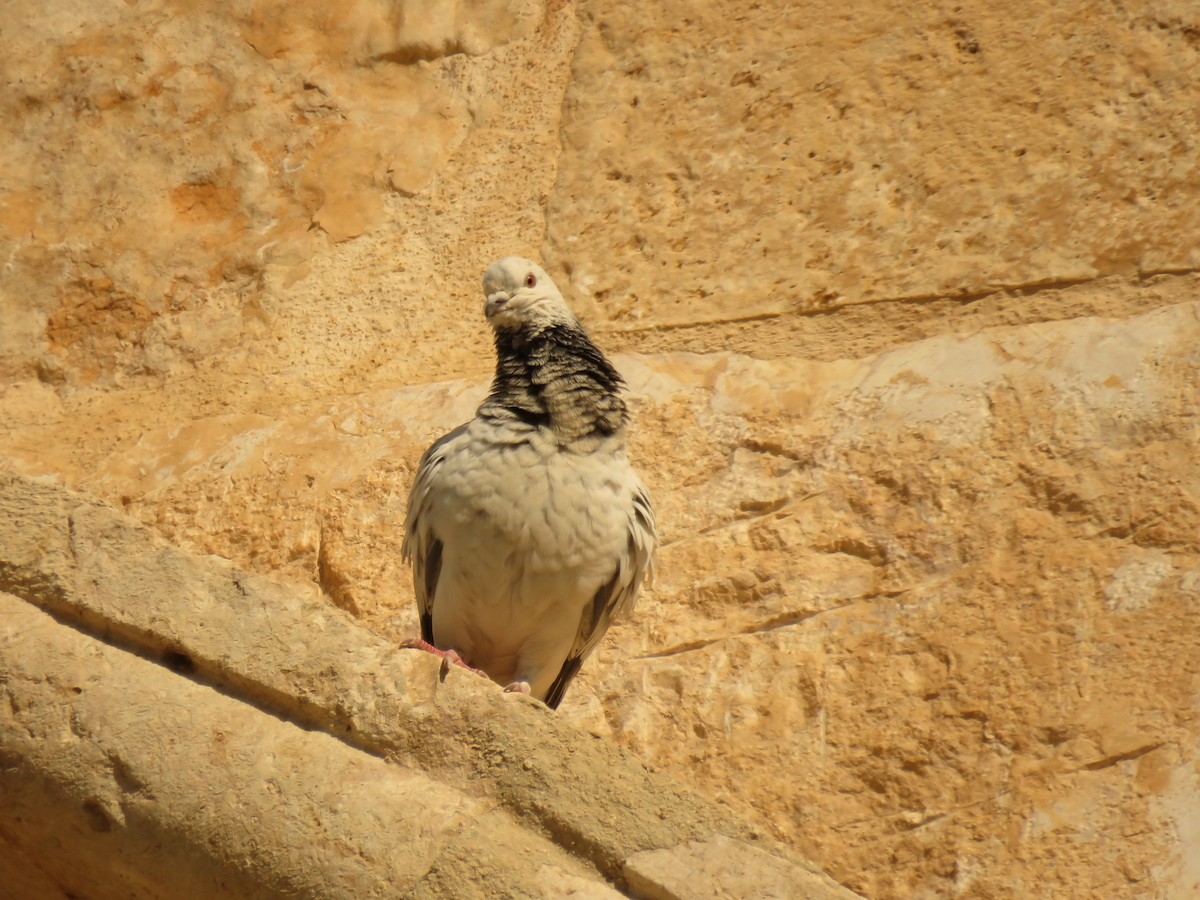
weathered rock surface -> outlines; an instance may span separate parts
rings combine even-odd
[[[77,896],[527,897],[621,897],[605,880],[623,883],[625,870],[670,871],[689,894],[685,872],[697,842],[709,842],[710,871],[765,892],[783,880],[812,898],[850,897],[847,891],[795,861],[779,846],[754,847],[752,829],[684,791],[607,741],[580,733],[535,701],[503,694],[491,683],[418,652],[399,650],[320,598],[232,568],[225,560],[190,558],[126,517],[86,498],[11,475],[0,475],[0,679],[7,701],[0,711],[0,849],[9,869],[30,868],[63,894]]]
[[[660,4],[649,10],[614,0],[581,3],[584,26],[566,97],[559,182],[549,212],[546,251],[552,265],[566,270],[584,298],[597,297],[609,318],[638,327],[686,325],[875,301],[973,295],[1002,287],[1090,280],[1100,275],[1170,271],[1200,267],[1200,249],[1192,236],[1200,168],[1200,88],[1188,72],[1198,59],[1195,10],[1184,3],[1142,3],[1125,12],[1097,16],[1087,2],[1035,3],[1003,11],[986,2],[818,4],[800,14],[786,3],[743,4],[737,0]]]
[[[1101,11],[1086,3],[814,5],[699,3],[635,7],[601,1],[452,4],[103,4],[5,4],[0,203],[0,466],[82,490],[124,510],[178,546],[314,590],[314,623],[351,613],[385,646],[415,629],[408,572],[398,560],[404,498],[418,455],[431,438],[470,415],[491,369],[477,281],[488,261],[511,252],[542,257],[627,378],[638,419],[631,449],[656,497],[665,541],[656,584],[583,672],[559,715],[678,775],[868,897],[1187,897],[1199,890],[1200,484],[1196,460],[1200,201],[1200,19],[1192,2],[1151,0]],[[672,868],[648,860],[642,890],[670,897]]]

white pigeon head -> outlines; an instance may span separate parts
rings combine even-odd
[[[516,331],[525,327],[575,323],[576,319],[567,306],[559,290],[545,270],[530,260],[513,256],[496,261],[486,271],[483,278],[483,288],[486,298],[485,315],[490,325],[497,331]]]

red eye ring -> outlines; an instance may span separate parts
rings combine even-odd
[[[528,273],[524,280],[524,284],[527,288],[531,288],[537,285],[537,277],[532,273]]]

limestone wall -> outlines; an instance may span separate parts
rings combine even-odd
[[[0,715],[0,868],[7,897],[312,897],[620,897],[611,884],[650,898],[780,896],[780,884],[818,900],[853,896],[745,823],[736,821],[601,738],[580,733],[533,699],[505,696],[486,680],[446,667],[432,655],[398,649],[319,597],[239,570],[221,559],[188,557],[133,521],[88,498],[11,475],[0,475],[0,675],[8,701]]]
[[[381,649],[416,631],[408,572],[399,560],[404,497],[421,449],[469,414],[486,386],[491,361],[478,284],[489,261],[514,252],[541,258],[627,378],[637,418],[631,450],[656,499],[664,541],[657,582],[584,670],[551,727],[632,752],[867,897],[1184,897],[1200,889],[1197,678],[1200,673],[1200,474],[1196,463],[1200,305],[1200,20],[1192,2],[1148,0],[1113,7],[1081,2],[819,3],[409,2],[13,3],[0,10],[5,90],[0,93],[0,469],[85,493],[134,517],[171,545],[289,584],[263,610],[308,595],[315,620],[354,624]],[[628,890],[613,861],[650,844],[577,864]],[[290,683],[272,702],[309,703]],[[490,693],[464,685],[464,710]]]

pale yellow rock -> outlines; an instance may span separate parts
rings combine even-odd
[[[569,859],[547,842],[542,846],[504,814],[425,775],[357,751],[321,731],[307,731],[60,624],[22,600],[0,592],[0,678],[8,698],[0,717],[0,746],[7,761],[0,776],[4,799],[0,828],[34,869],[74,896],[151,898],[188,896],[356,898],[407,896],[446,862],[467,833],[485,833],[491,849],[477,848],[476,867],[503,866],[510,884],[516,871],[540,858],[544,865],[571,866]],[[6,896],[27,900],[40,896],[13,884],[6,886]],[[504,845],[521,849],[522,858],[505,858]],[[451,896],[489,896],[483,889]]]
[[[1182,183],[1200,169],[1200,153],[1184,136],[1200,130],[1200,88],[1187,72],[1196,51],[1189,35],[1195,11],[1177,2],[1098,16],[1088,2],[1036,3],[1014,10],[982,2],[817,4],[799,15],[785,3],[744,4],[731,0],[645,9],[611,0],[589,0],[567,97],[564,157],[546,238],[549,263],[570,273],[574,297],[612,319],[640,327],[787,314],[873,300],[971,294],[1006,286],[1070,282],[1102,276],[1200,267],[1200,252],[1190,238],[1197,188]]]
[[[1101,8],[1086,2],[809,4],[709,2],[646,7],[608,2],[122,4],[17,0],[0,10],[5,85],[0,108],[0,467],[84,490],[131,514],[176,545],[304,586],[317,608],[353,613],[383,644],[415,633],[409,573],[398,561],[401,511],[416,458],[430,439],[469,416],[493,365],[478,283],[491,260],[514,253],[541,258],[630,383],[632,455],[654,491],[665,541],[655,586],[585,668],[560,714],[680,776],[867,896],[1028,895],[1131,898],[1194,894],[1194,801],[1200,578],[1195,305],[1200,294],[1200,95],[1194,2],[1158,0]]]
[[[694,842],[677,847],[638,853],[627,860],[624,869],[630,888],[639,896],[651,900],[723,900],[736,897],[740,900],[821,900],[846,897],[846,892],[825,876],[779,858],[759,848],[729,838],[718,838],[708,842]]]
[[[544,13],[543,4],[538,0],[489,0],[467,4],[438,2],[434,0],[406,0],[398,5],[396,52],[401,58],[434,58],[454,53],[482,54],[498,44],[529,33]]]
[[[140,872],[130,889],[138,896],[204,895],[226,879],[253,897],[292,883],[303,896],[375,896],[386,883],[414,897],[553,896],[583,891],[594,897],[613,896],[608,881],[621,882],[623,860],[642,850],[752,830],[615,747],[564,722],[538,701],[505,693],[489,681],[421,651],[398,649],[316,595],[238,570],[221,559],[189,557],[135,522],[83,496],[0,472],[0,591],[6,628],[0,635],[0,682],[11,701],[0,715],[0,755],[16,764],[7,774],[16,803],[0,833],[12,833],[9,866],[30,855],[42,869],[55,867],[45,836],[82,817],[108,838],[73,855],[90,896],[113,896],[111,866]],[[352,845],[351,863],[301,868],[291,847],[341,857],[323,844]],[[123,794],[110,784],[118,757],[117,788],[125,789],[127,768],[152,802],[131,820]],[[266,858],[247,865],[240,822],[258,817],[253,839]],[[411,854],[382,859],[371,840],[406,841]],[[224,783],[242,805],[205,807],[209,793]],[[162,833],[175,834],[175,856],[146,858]]]

